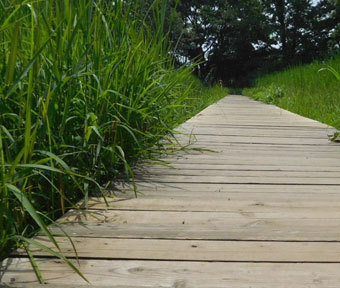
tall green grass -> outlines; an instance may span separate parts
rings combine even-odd
[[[132,1],[76,0],[0,0],[0,206],[0,260],[4,258],[12,249],[26,240],[38,228],[43,229],[58,250],[58,246],[45,224],[51,219],[55,219],[81,198],[87,199],[92,192],[100,192],[121,171],[133,178],[132,165],[141,157],[148,157],[163,135],[170,133],[175,126],[201,109],[225,95],[227,90],[219,88],[207,97],[208,92],[191,74],[191,67],[174,68],[166,34],[163,30],[167,0],[155,0],[149,10],[153,23],[146,24]]]
[[[312,118],[340,129],[340,81],[335,77],[334,72],[340,71],[340,54],[333,58],[323,62],[317,61],[309,65],[300,66],[288,68],[284,71],[275,73],[261,77],[256,82],[254,88],[246,89],[243,92],[244,94],[265,102],[274,104],[291,111],[309,118]],[[332,67],[333,73],[332,72],[323,68]]]

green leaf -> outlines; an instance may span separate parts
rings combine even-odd
[[[7,187],[9,191],[11,191],[20,202],[25,209],[30,215],[43,232],[47,235],[50,240],[60,252],[60,248],[54,237],[48,229],[48,228],[44,222],[38,214],[35,209],[31,203],[27,198],[24,193],[23,193],[15,186],[11,184],[7,183],[6,182],[6,187]]]
[[[64,174],[65,174],[64,172],[56,168],[44,165],[34,164],[18,164],[14,165],[10,164],[6,164],[3,166],[7,167],[11,167],[26,168],[31,168],[41,170],[45,170],[59,173]]]
[[[48,253],[49,254],[58,258],[65,262],[69,267],[83,279],[88,283],[90,283],[89,281],[73,263],[64,256],[61,252],[57,252],[37,241],[33,239],[27,238],[20,236],[14,236],[13,238],[19,239],[19,240],[27,242],[27,243],[36,247]]]
[[[5,98],[7,99],[17,86],[26,76],[44,49],[49,42],[51,38],[49,38],[42,46],[37,52],[24,69],[18,77],[10,87],[7,92]]]
[[[336,142],[340,142],[340,132],[338,132],[334,133],[334,134],[330,139],[331,141]]]
[[[26,242],[28,241],[26,241],[22,243],[26,252],[29,257],[32,267],[37,277],[40,284],[44,284],[44,280],[38,265]],[[19,239],[22,240],[24,240],[23,239]],[[25,239],[27,238],[23,238]]]

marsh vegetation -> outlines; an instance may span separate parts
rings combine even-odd
[[[100,193],[109,186],[115,175],[122,173],[133,179],[133,164],[141,157],[149,157],[156,147],[161,147],[159,140],[177,125],[206,106],[227,94],[226,89],[215,87],[210,90],[193,77],[191,65],[175,66],[170,51],[168,33],[164,30],[167,1],[154,1],[147,11],[148,18],[141,15],[138,6],[122,1],[72,1],[2,0],[0,4],[0,214],[0,260],[14,248],[24,242],[39,228],[48,233],[46,224],[55,219],[71,207],[81,198],[87,199],[92,193]],[[50,234],[52,242],[58,247]]]

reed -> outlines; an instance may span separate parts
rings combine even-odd
[[[117,174],[124,170],[127,178],[133,178],[133,164],[141,157],[149,157],[154,148],[161,145],[160,139],[177,125],[209,104],[226,95],[226,90],[216,87],[212,96],[191,74],[191,67],[176,68],[172,60],[167,35],[164,28],[167,0],[155,0],[149,10],[148,24],[138,13],[139,9],[131,1],[77,0],[0,0],[0,205],[0,260],[7,256],[12,249],[23,243],[38,244],[28,238],[40,227],[57,247],[52,254],[67,261],[60,253],[57,242],[49,232],[46,224],[62,214],[81,198],[87,199],[91,193],[101,193]]]

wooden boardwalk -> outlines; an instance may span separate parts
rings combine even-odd
[[[130,186],[118,186],[116,193],[119,198],[111,199],[108,209],[100,198],[90,198],[89,210],[70,211],[59,222],[74,239],[80,259],[80,269],[95,287],[130,288],[134,287],[171,288],[273,288],[340,287],[340,145],[329,142],[327,135],[335,130],[315,121],[301,117],[273,106],[260,103],[241,96],[228,96],[180,126],[179,130],[196,136],[189,138],[179,133],[178,138],[182,143],[195,140],[191,150],[182,150],[163,158],[173,163],[172,168],[147,164],[140,166],[137,174],[139,191],[144,194],[137,199],[124,200],[133,196]],[[79,287],[86,283],[59,260],[50,258],[44,251],[34,250],[44,277],[51,287]],[[37,287],[36,277],[26,257],[13,257],[2,264],[1,283],[11,283],[16,287]],[[70,243],[65,237],[57,237],[66,256],[74,257]],[[38,240],[49,246],[45,236],[37,236]],[[51,227],[52,233],[61,234],[57,227]]]

